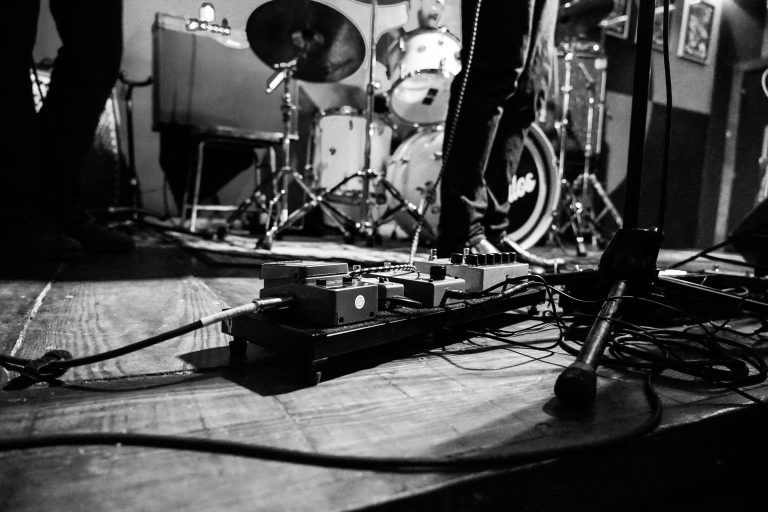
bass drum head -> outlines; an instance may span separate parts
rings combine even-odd
[[[421,129],[400,144],[392,156],[387,166],[387,178],[403,197],[408,202],[417,207],[426,196],[427,191],[431,189],[437,179],[442,163],[443,128],[441,126]],[[434,201],[424,213],[424,221],[421,237],[425,242],[434,241],[440,213],[440,205],[439,190],[436,190]],[[395,223],[409,235],[413,235],[417,223],[413,216],[408,213],[406,208],[401,208],[393,216]],[[394,209],[400,206],[394,198],[390,196],[388,207]]]
[[[511,238],[524,248],[532,247],[550,228],[552,221],[552,213],[558,203],[560,190],[554,150],[540,128],[534,124],[528,131],[518,168],[510,184],[509,197],[510,204],[508,232]],[[408,202],[418,206],[426,191],[437,179],[442,163],[443,128],[424,128],[404,141],[397,149],[387,165],[387,178]],[[424,214],[426,226],[421,235],[425,242],[432,242],[437,229],[440,211],[439,189],[434,202]],[[413,235],[417,221],[402,208],[394,216],[396,224],[409,235]],[[390,207],[397,207],[396,201],[391,199]]]
[[[535,245],[550,228],[552,223],[552,215],[558,204],[560,190],[555,153],[551,144],[538,125],[533,124],[528,131],[520,161],[514,177],[511,179],[508,199],[510,204],[508,235],[525,249]]]

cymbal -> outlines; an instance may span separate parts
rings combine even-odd
[[[359,29],[339,11],[324,4],[307,0],[272,0],[256,8],[249,17],[246,26],[246,34],[251,48],[256,55],[270,67],[297,59],[295,78],[311,82],[336,82],[354,73],[362,64],[365,58],[365,44]]]

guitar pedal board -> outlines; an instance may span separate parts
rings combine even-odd
[[[347,264],[328,262],[284,262],[263,264],[261,272],[265,284],[259,298],[289,297],[293,299],[289,309],[247,314],[231,318],[221,324],[223,332],[233,337],[233,347],[252,343],[272,349],[279,354],[314,368],[325,366],[340,358],[392,343],[425,336],[438,329],[455,327],[512,310],[534,306],[545,299],[542,289],[526,289],[514,294],[488,293],[475,293],[503,283],[509,278],[527,274],[527,265],[510,262],[508,256],[506,261],[476,263],[472,257],[467,263],[436,260],[418,262],[406,271],[399,268],[349,271]]]

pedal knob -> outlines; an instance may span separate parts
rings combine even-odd
[[[478,265],[478,255],[474,254],[468,254],[466,255],[465,256],[465,264],[470,265],[474,266]]]
[[[435,281],[441,281],[445,279],[447,273],[445,265],[431,265],[429,270],[430,280]]]
[[[464,254],[460,253],[452,253],[450,256],[450,262],[453,264],[463,264],[464,262]]]

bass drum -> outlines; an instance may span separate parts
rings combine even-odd
[[[553,213],[558,203],[560,190],[555,153],[550,143],[539,126],[534,124],[529,128],[518,168],[510,183],[509,196],[510,207],[508,232],[511,238],[524,248],[532,247],[550,229]],[[431,188],[438,176],[442,163],[443,128],[423,128],[403,142],[394,153],[387,166],[387,178],[407,201],[417,206]],[[425,221],[431,229],[424,229],[421,235],[425,241],[432,242],[434,237],[429,231],[436,233],[440,211],[439,190],[433,203],[425,213]],[[393,215],[398,226],[411,236],[415,230],[416,222],[403,208]],[[390,208],[395,208],[399,205],[394,199],[390,199]]]

